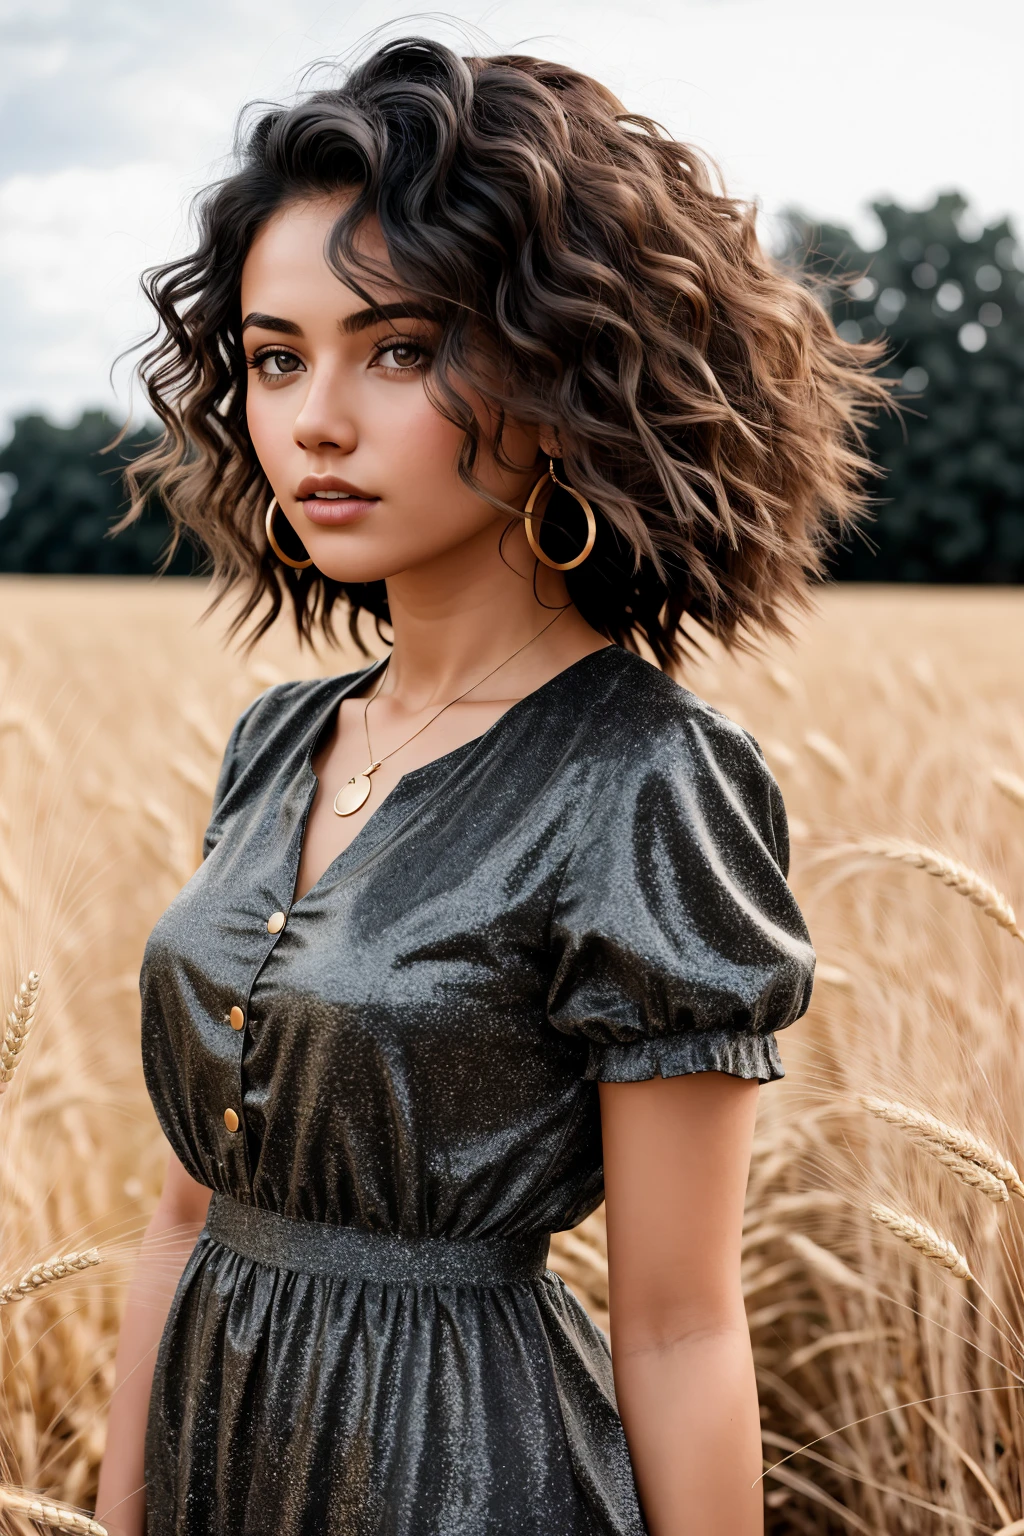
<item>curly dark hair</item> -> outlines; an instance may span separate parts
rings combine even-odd
[[[500,458],[504,420],[554,424],[564,459],[559,471],[598,511],[594,555],[566,577],[571,598],[595,630],[631,649],[643,639],[662,665],[681,658],[684,616],[727,645],[748,646],[759,633],[786,632],[833,542],[866,508],[864,427],[889,388],[877,374],[878,347],[842,341],[814,289],[767,255],[757,240],[754,209],[724,195],[705,159],[645,117],[627,112],[606,87],[574,69],[526,56],[462,57],[434,41],[411,37],[379,47],[338,85],[260,114],[240,134],[239,169],[197,198],[199,240],[193,254],[145,273],[143,285],[159,320],[139,369],[164,437],[129,470],[133,519],[153,490],[165,499],[177,540],[192,536],[210,552],[218,601],[240,584],[244,592],[234,632],[269,601],[249,640],[264,634],[290,595],[300,638],[309,642],[317,625],[331,641],[334,605],[346,599],[353,637],[361,608],[387,621],[385,583],[348,584],[281,566],[266,547],[262,520],[271,493],[246,429],[240,271],[257,231],[288,201],[347,193],[325,253],[334,271],[372,306],[366,283],[382,275],[354,243],[362,221],[375,214],[399,285],[433,306],[443,333],[428,383],[435,405],[466,432],[458,472],[472,487],[483,429],[458,385],[475,389],[494,411],[490,445]]]

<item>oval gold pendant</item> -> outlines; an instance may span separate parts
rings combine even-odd
[[[334,812],[340,816],[348,816],[353,814],[363,806],[369,796],[372,786],[370,776],[361,773],[349,780],[338,792],[334,801]]]

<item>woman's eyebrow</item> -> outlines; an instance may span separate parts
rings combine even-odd
[[[400,301],[394,303],[370,307],[355,312],[338,322],[338,329],[345,335],[353,335],[375,324],[389,320],[414,319],[429,321],[436,321],[438,317],[423,305]]]
[[[243,332],[248,328],[255,327],[301,337],[303,333],[301,327],[294,322],[278,317],[259,312],[251,312],[243,319],[241,328]]]

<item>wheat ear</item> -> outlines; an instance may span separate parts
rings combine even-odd
[[[1003,1181],[978,1164],[961,1158],[957,1154],[926,1138],[913,1137],[915,1143],[953,1173],[964,1184],[977,1190],[996,1204],[1009,1201],[1009,1193]]]
[[[0,1093],[4,1092],[13,1077],[33,1021],[40,983],[39,974],[33,971],[21,985],[15,999],[13,1010],[8,1014],[3,1042],[0,1046]]]
[[[0,1307],[25,1299],[39,1289],[56,1281],[71,1273],[82,1271],[101,1262],[101,1255],[95,1247],[81,1252],[72,1251],[34,1267],[17,1281],[0,1287]]]
[[[1018,925],[1016,915],[1008,899],[978,872],[938,850],[916,843],[887,838],[861,840],[852,846],[858,851],[906,864],[925,871],[965,897],[1016,938],[1024,943],[1024,933]]]
[[[931,1115],[896,1101],[889,1101],[873,1095],[861,1095],[860,1101],[864,1108],[877,1117],[908,1132],[918,1140],[933,1143],[967,1162],[978,1165],[1003,1183],[1009,1191],[1024,1198],[1024,1184],[1013,1163],[985,1141],[963,1128],[953,1126]]]
[[[32,1496],[8,1485],[0,1485],[0,1507],[25,1516],[37,1523],[60,1531],[74,1533],[78,1536],[107,1536],[107,1528],[91,1518],[66,1506]]]
[[[886,1227],[902,1240],[929,1258],[941,1264],[959,1278],[971,1278],[971,1272],[965,1258],[950,1241],[941,1237],[932,1227],[906,1214],[899,1212],[884,1204],[872,1203],[870,1212],[873,1219]]]
[[[1019,807],[1024,808],[1024,778],[1003,769],[994,768],[991,775],[993,784],[1009,799]]]
[[[854,771],[847,755],[840,746],[827,736],[818,731],[810,731],[804,735],[804,745],[838,778],[845,782],[850,782],[854,776]]]

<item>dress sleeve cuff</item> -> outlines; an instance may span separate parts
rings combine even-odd
[[[723,1027],[693,1030],[676,1035],[642,1039],[627,1043],[591,1044],[585,1079],[603,1082],[638,1082],[658,1077],[667,1078],[704,1071],[717,1071],[743,1078],[767,1082],[782,1078],[785,1074],[774,1033],[758,1034]]]

